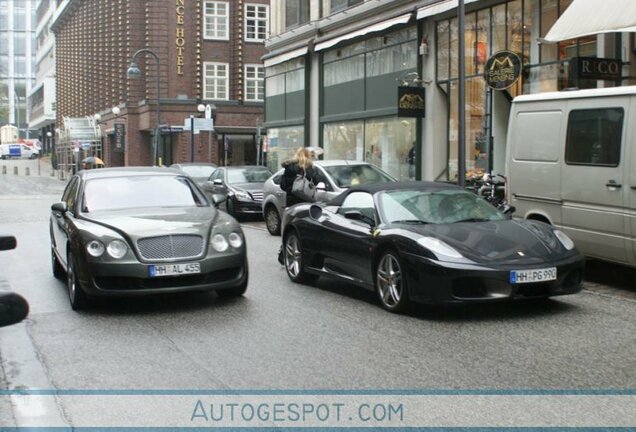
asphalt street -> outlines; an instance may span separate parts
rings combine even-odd
[[[542,302],[525,302],[446,308],[422,307],[406,315],[393,315],[379,308],[372,293],[344,284],[321,279],[312,286],[292,284],[275,258],[281,238],[269,236],[261,221],[244,222],[251,271],[248,291],[243,298],[227,300],[212,294],[169,295],[129,300],[102,300],[85,313],[71,311],[64,284],[51,275],[48,221],[51,203],[58,201],[65,183],[50,175],[50,165],[40,161],[40,176],[23,174],[27,166],[36,168],[37,161],[1,161],[0,166],[8,165],[8,173],[0,176],[0,231],[17,236],[18,249],[0,252],[0,289],[16,290],[30,301],[31,311],[26,322],[0,330],[0,388],[99,389],[476,389],[542,388],[547,389],[636,388],[636,325],[635,270],[592,262],[583,293]],[[0,395],[0,425],[20,424],[29,415]],[[69,425],[81,416],[81,406],[58,401],[57,411]],[[19,175],[13,174],[13,166],[19,166]]]

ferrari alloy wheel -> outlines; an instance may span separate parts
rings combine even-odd
[[[272,235],[280,235],[281,231],[281,219],[276,208],[272,205],[267,205],[265,212],[265,219],[266,225],[268,232]]]
[[[302,256],[302,252],[301,243],[296,232],[292,232],[285,237],[284,246],[284,262],[285,268],[290,279],[294,282],[298,283],[307,282],[316,279],[317,276],[308,274],[305,272]]]
[[[67,261],[67,287],[69,299],[73,310],[80,310],[85,309],[88,305],[88,297],[81,287],[79,281],[79,279],[72,253],[69,250]]]
[[[379,299],[383,308],[392,312],[398,312],[404,310],[407,306],[409,302],[405,279],[400,263],[400,261],[396,253],[392,251],[388,251],[383,254],[378,263],[376,270],[376,288]]]
[[[62,279],[64,278],[65,274],[64,270],[58,259],[56,255],[53,247],[51,247],[51,253],[52,271],[55,278],[63,280]]]

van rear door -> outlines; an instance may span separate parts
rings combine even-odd
[[[631,265],[636,266],[636,141],[636,121],[634,121],[629,129],[630,135],[626,142],[630,143],[628,154],[630,163],[625,165],[628,166],[628,174],[629,182],[626,186],[626,191],[628,198],[628,206],[626,211],[627,217],[627,225],[631,229],[627,241],[628,254],[631,251]],[[632,99],[632,119],[636,114],[636,99]]]
[[[624,168],[630,163],[627,159],[626,136],[629,115],[629,96],[607,97],[571,99],[568,103],[568,113],[565,152],[562,180],[562,220],[563,228],[585,255],[624,263],[628,261],[626,247],[628,229],[626,210],[627,197],[630,189]]]

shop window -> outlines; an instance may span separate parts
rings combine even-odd
[[[574,110],[569,113],[568,123],[565,160],[568,165],[586,165],[616,167],[620,162],[620,156],[622,136],[622,129],[624,113],[622,108],[605,108],[601,109]]]
[[[304,127],[301,125],[282,128],[268,128],[268,135],[267,167],[273,172],[279,171],[282,161],[292,159],[297,149],[304,146]]]
[[[333,13],[338,11],[358,4],[363,3],[364,0],[330,0],[330,12]]]

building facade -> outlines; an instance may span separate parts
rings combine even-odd
[[[342,158],[370,161],[400,179],[457,180],[458,164],[458,107],[459,57],[463,55],[465,63],[465,165],[468,175],[485,171],[504,172],[507,127],[511,101],[517,95],[572,88],[604,87],[631,84],[633,58],[633,39],[626,34],[607,34],[550,44],[540,41],[573,0],[465,0],[464,31],[465,51],[459,52],[458,0],[378,0],[369,1],[321,0],[272,0],[272,35],[266,43],[266,123],[269,143],[268,162],[273,169],[299,145],[322,146],[325,158]],[[573,74],[572,64],[583,58],[610,59],[620,66],[618,75],[607,79],[583,79]],[[492,60],[503,53],[516,59],[517,77],[505,86],[486,82],[486,72],[491,70]],[[398,87],[411,91],[425,101],[416,115],[398,110]]]
[[[61,129],[65,119],[96,115],[103,134],[102,155],[107,166],[160,165],[191,161],[236,164],[247,164],[256,162],[259,127],[263,123],[264,71],[261,59],[269,29],[269,0],[231,1],[208,0],[131,0],[95,1],[65,0],[58,9],[52,27],[56,37],[56,58],[57,128]],[[203,116],[198,107],[210,106],[215,122],[213,132],[196,130],[191,134],[190,118]],[[128,76],[127,71],[134,61],[142,75],[136,79]]]
[[[35,53],[34,40],[36,17],[36,0],[13,1],[9,0],[0,0],[0,125],[12,124],[17,126],[19,138],[29,138],[29,111],[27,107],[27,96],[35,83],[35,74],[34,65]]]
[[[56,107],[55,86],[55,39],[53,34],[50,30],[50,24],[57,8],[57,0],[39,0],[36,5],[35,44],[35,84],[27,96],[29,113],[29,127],[42,144],[43,152],[50,153],[54,146],[55,134],[55,111]]]

